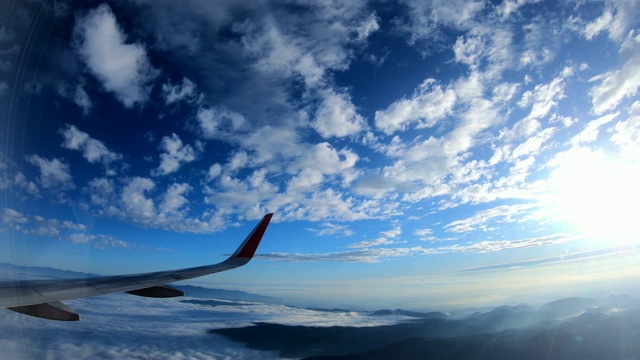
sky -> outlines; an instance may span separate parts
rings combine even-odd
[[[142,1],[99,2],[35,1],[0,3],[0,164],[0,261],[109,275],[189,267],[221,261],[230,255],[265,213],[275,214],[254,260],[243,268],[190,282],[194,284],[255,292],[302,304],[371,308],[395,305],[419,309],[549,300],[562,295],[592,295],[635,291],[640,268],[638,207],[640,175],[640,4],[635,0],[579,1],[417,1]]]

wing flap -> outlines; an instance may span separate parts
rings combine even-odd
[[[27,315],[51,320],[66,321],[79,321],[79,314],[61,302],[52,302],[50,303],[45,303],[25,306],[9,307],[7,309]]]
[[[184,292],[168,285],[161,286],[155,286],[126,292],[130,294],[144,297],[161,298],[177,297],[184,296]]]

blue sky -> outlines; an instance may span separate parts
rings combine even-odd
[[[636,216],[640,195],[640,102],[636,96],[640,85],[640,5],[635,1],[357,1],[235,1],[39,2],[2,4],[6,17],[0,28],[0,100],[2,111],[0,181],[2,221],[0,261],[106,274],[117,274],[201,265],[224,259],[267,211],[276,213],[255,261],[245,268],[199,280],[198,284],[244,290],[315,304],[374,306],[394,304],[416,307],[481,305],[499,301],[543,300],[561,294],[594,294],[629,291],[640,264],[635,247],[640,229]]]

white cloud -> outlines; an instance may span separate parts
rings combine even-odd
[[[185,77],[181,84],[173,84],[167,83],[163,84],[162,88],[163,96],[167,105],[182,101],[189,102],[193,102],[198,99],[198,95],[196,91],[197,85],[193,82]]]
[[[386,238],[395,238],[401,235],[402,234],[402,230],[400,226],[396,225],[394,228],[387,231],[380,232],[380,235]]]
[[[473,26],[475,16],[483,10],[486,2],[477,0],[470,1],[462,0],[437,0],[433,1],[409,0],[401,0],[409,8],[407,12],[411,21],[407,24],[402,23],[401,28],[410,33],[410,43],[414,43],[418,40],[423,40],[434,36],[439,26],[452,27],[458,30],[467,30]]]
[[[289,181],[288,188],[291,190],[297,190],[308,191],[313,189],[324,181],[326,175],[341,175],[345,184],[350,183],[356,176],[354,168],[359,156],[346,148],[338,151],[332,147],[329,143],[323,142],[311,147],[290,166],[289,171],[298,174]]]
[[[82,152],[84,157],[91,163],[100,162],[106,165],[110,163],[122,159],[121,155],[108,149],[102,142],[93,138],[88,134],[80,130],[73,125],[67,125],[65,129],[60,129],[59,132],[64,138],[63,147],[72,150],[77,150]]]
[[[537,3],[542,0],[506,0],[497,7],[496,11],[502,18],[506,18],[516,11],[521,7],[527,4]]]
[[[389,135],[400,130],[406,130],[409,125],[416,123],[416,128],[426,128],[434,126],[440,120],[450,114],[456,101],[456,94],[451,88],[444,89],[433,79],[426,79],[415,91],[412,97],[409,99],[404,98],[396,101],[390,105],[384,110],[378,110],[375,114],[375,124],[377,128]]]
[[[41,186],[47,189],[59,188],[62,189],[70,189],[75,187],[73,183],[68,164],[62,160],[56,159],[48,160],[37,155],[29,155],[25,157],[27,161],[38,168],[40,172],[38,180]]]
[[[84,191],[89,194],[92,206],[91,211],[98,215],[117,219],[147,227],[183,232],[201,233],[214,231],[227,224],[220,224],[207,212],[193,216],[190,211],[188,194],[193,190],[192,186],[185,183],[168,183],[164,191],[161,185],[148,178],[136,177],[126,180],[119,184],[108,178],[99,178],[91,180]],[[114,239],[103,237],[98,237],[95,242],[101,242],[108,246],[115,246],[120,243]]]
[[[253,21],[234,26],[236,30],[244,34],[243,39],[244,50],[252,58],[257,59],[253,67],[263,74],[283,79],[301,78],[308,89],[317,89],[326,83],[325,77],[327,70],[343,70],[347,68],[352,56],[348,45],[360,43],[379,28],[375,15],[370,12],[365,2],[360,1],[340,2],[330,1],[308,3],[301,6],[308,7],[306,12],[279,12],[277,20],[269,13]],[[306,30],[300,32],[301,26]]]
[[[519,158],[526,156],[533,155],[537,155],[543,144],[549,140],[557,133],[557,129],[553,127],[549,127],[534,133],[523,142],[516,146],[508,157],[509,160],[514,161]]]
[[[454,129],[442,137],[438,138],[433,137],[420,141],[409,147],[397,146],[391,148],[392,152],[388,154],[399,158],[393,165],[385,167],[383,171],[384,177],[393,179],[398,184],[404,184],[406,191],[415,192],[405,200],[417,201],[426,197],[447,194],[452,188],[447,186],[450,182],[444,180],[448,175],[453,173],[460,165],[461,159],[460,154],[464,153],[476,145],[478,135],[496,123],[502,121],[502,117],[498,110],[492,102],[484,99],[479,98],[470,101],[467,110],[456,115],[460,120]],[[462,179],[479,176],[475,170],[467,172],[467,176],[459,177]],[[479,166],[476,170],[481,170],[482,163],[475,162]]]
[[[357,28],[357,34],[358,32],[357,40],[364,40],[368,38],[372,34],[380,29],[379,20],[375,13],[371,13],[370,16],[361,23],[359,25]]]
[[[483,253],[507,250],[512,249],[535,247],[554,245],[576,240],[575,237],[564,234],[556,234],[522,239],[510,240],[481,241],[468,245],[456,245],[439,248],[436,250],[440,252],[469,253]]]
[[[89,97],[84,87],[84,83],[79,83],[74,87],[69,85],[65,83],[61,83],[58,87],[58,93],[62,96],[69,99],[82,109],[84,116],[87,116],[93,106],[93,103]]]
[[[601,82],[592,89],[590,93],[592,98],[593,110],[596,114],[601,114],[607,111],[614,110],[624,98],[636,95],[640,86],[640,35],[631,30],[621,46],[619,53],[620,59],[625,63],[617,70],[608,72],[592,78],[590,82]]]
[[[613,128],[614,132],[611,137],[611,141],[619,147],[620,151],[620,155],[624,158],[631,160],[640,160],[640,115],[634,115],[636,116],[631,116],[627,119],[622,121],[618,121]]]
[[[491,23],[476,24],[473,29],[462,36],[458,37],[452,48],[456,61],[468,65],[472,71],[482,71],[482,78],[486,79],[490,79],[498,81],[505,70],[515,65],[515,53],[512,30],[498,23],[493,22]]]
[[[233,172],[246,167],[249,162],[249,158],[248,154],[244,151],[240,150],[232,155],[229,160],[225,168],[228,172]]]
[[[264,208],[257,208],[267,199],[275,200],[276,194],[277,186],[267,181],[264,177],[264,170],[260,171],[256,170],[252,174],[248,179],[244,180],[238,179],[226,174],[222,174],[217,180],[215,186],[211,186],[205,187],[204,191],[206,195],[205,200],[207,204],[215,205],[218,209],[224,209],[225,214],[234,212],[245,213],[250,209],[255,217],[260,216],[267,212]],[[275,210],[270,207],[266,207],[272,212]],[[254,218],[253,215],[248,218]],[[279,216],[283,215],[279,213]]]
[[[19,224],[23,224],[27,223],[28,219],[25,215],[13,209],[8,208],[4,208],[2,214],[2,219],[3,223],[10,225]]]
[[[183,164],[191,162],[195,160],[200,151],[201,146],[197,143],[195,150],[191,145],[183,144],[180,138],[174,132],[172,135],[163,137],[160,148],[164,151],[160,156],[160,163],[157,170],[153,173],[156,175],[166,175],[178,171]]]
[[[566,97],[565,90],[565,84],[564,80],[565,76],[561,76],[554,78],[550,83],[536,85],[533,91],[529,90],[524,93],[518,105],[522,107],[531,107],[529,114],[522,120],[525,121],[536,120],[548,115],[552,108],[557,105],[560,100]]]
[[[486,45],[483,38],[478,36],[474,37],[469,37],[459,36],[453,46],[453,49],[456,61],[463,63],[472,67],[476,67],[479,60],[486,50]]]
[[[394,242],[385,238],[378,238],[374,240],[367,240],[352,244],[347,247],[351,248],[364,248],[376,246],[393,244]]]
[[[64,240],[79,244],[83,244],[102,249],[119,247],[130,248],[139,248],[139,247],[108,235],[96,234],[88,233],[88,226],[68,220],[51,219],[47,219],[37,215],[30,215],[24,214],[12,209],[6,208],[2,212],[2,222],[13,230],[21,232],[25,234],[29,234],[47,237],[59,240]]]
[[[381,231],[380,235],[377,239],[371,240],[367,240],[355,243],[348,246],[350,248],[366,248],[376,246],[384,245],[388,245],[396,243],[396,241],[390,240],[396,238],[402,234],[402,230],[400,226],[396,224],[393,228],[387,231]]]
[[[483,253],[500,251],[512,249],[545,246],[564,243],[576,240],[575,236],[560,233],[529,238],[509,240],[481,241],[466,245],[455,245],[427,248],[419,246],[414,247],[394,248],[361,249],[352,251],[318,254],[304,254],[280,253],[258,254],[254,257],[264,260],[292,262],[316,262],[331,261],[355,263],[379,263],[385,260],[396,257],[421,256],[452,253]]]
[[[131,179],[128,183],[122,190],[120,200],[122,208],[125,212],[125,216],[143,224],[152,223],[156,215],[156,207],[153,200],[147,197],[147,193],[155,187],[155,183],[151,179],[138,177],[136,177]]]
[[[311,125],[325,138],[338,137],[343,137],[356,134],[362,131],[366,125],[364,118],[358,114],[356,109],[347,95],[343,93],[337,93],[332,90],[322,90],[322,100],[315,114],[315,119]]]
[[[339,225],[331,223],[324,223],[319,226],[322,228],[318,229],[308,228],[307,230],[311,231],[315,233],[319,236],[333,236],[348,237],[354,235],[354,231],[349,228],[348,226],[344,225]]]
[[[291,159],[296,158],[302,155],[306,149],[302,143],[301,135],[296,127],[290,126],[275,126],[268,125],[256,129],[252,133],[245,136],[241,136],[237,140],[246,151],[254,151],[253,161],[257,164],[268,162],[274,164],[274,160]]]
[[[212,180],[218,177],[222,172],[222,168],[220,164],[216,163],[209,167],[209,169],[207,173],[207,178],[208,180]]]
[[[517,205],[503,205],[485,210],[479,211],[473,216],[462,220],[456,220],[444,226],[446,230],[454,232],[467,232],[474,231],[479,229],[485,231],[490,229],[486,224],[495,218],[499,218],[501,223],[506,223],[518,221],[522,218],[522,214],[526,214],[537,205],[533,204],[519,204]]]
[[[612,113],[593,120],[589,121],[581,132],[575,135],[571,139],[571,144],[575,146],[585,143],[596,141],[599,134],[599,128],[604,125],[612,121],[618,117],[619,113]]]
[[[436,239],[433,235],[433,230],[430,228],[425,228],[423,229],[417,229],[413,231],[413,234],[419,237],[419,240],[426,241],[430,240],[434,240]]]
[[[617,41],[621,41],[628,34],[629,30],[637,26],[637,20],[640,13],[640,6],[636,0],[606,0],[603,12],[599,17],[586,25],[583,31],[584,36],[590,40],[603,31],[607,31],[610,38]]]
[[[182,183],[174,183],[168,188],[161,201],[158,208],[161,216],[175,216],[175,213],[180,212],[181,209],[188,203],[188,199],[184,195],[189,192],[192,188],[188,184]]]
[[[238,132],[247,131],[249,123],[247,121],[244,116],[239,113],[232,111],[222,107],[212,107],[208,108],[199,108],[196,117],[202,136],[208,139],[224,139]]]
[[[156,77],[159,72],[151,66],[143,46],[139,44],[127,44],[125,35],[117,23],[115,16],[108,5],[103,4],[77,19],[74,31],[76,50],[88,68],[98,79],[107,91],[112,92],[125,107],[129,108],[137,104],[142,104],[146,102],[150,89],[150,84]]]
[[[410,248],[388,248],[364,249],[342,252],[318,254],[305,254],[279,253],[257,254],[254,257],[258,259],[274,261],[297,262],[321,262],[328,261],[335,262],[362,263],[379,263],[388,258],[412,256],[413,255],[424,255],[434,253],[432,250],[419,247],[414,247]]]

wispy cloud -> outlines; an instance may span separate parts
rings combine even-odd
[[[623,64],[619,69],[601,74],[590,79],[591,82],[599,82],[599,84],[593,87],[591,91],[593,109],[596,114],[602,114],[607,111],[614,110],[623,98],[636,95],[640,86],[640,34],[635,35],[635,32],[630,32],[625,40],[622,44],[619,51]]]
[[[397,257],[420,256],[439,254],[464,253],[487,253],[513,249],[537,247],[563,243],[579,239],[574,235],[560,233],[556,234],[522,239],[480,241],[465,245],[458,244],[445,246],[424,248],[423,246],[388,248],[364,249],[351,251],[320,254],[305,254],[277,253],[257,254],[256,257],[263,260],[291,262],[312,262],[331,261],[355,263],[377,263]],[[386,239],[378,239],[370,242],[363,242],[362,246],[356,247],[367,247],[386,243]]]
[[[503,205],[477,212],[474,216],[461,220],[456,220],[444,226],[448,231],[457,232],[467,232],[479,229],[486,231],[490,228],[485,224],[497,218],[499,222],[506,223],[522,220],[529,212],[529,211],[537,206],[536,204],[521,204],[517,205]]]
[[[540,265],[555,263],[570,262],[588,260],[598,257],[617,256],[629,252],[634,252],[638,250],[632,247],[631,247],[616,247],[566,254],[558,256],[549,257],[530,260],[475,267],[459,270],[460,273],[470,272],[489,271],[525,267],[532,267]]]

